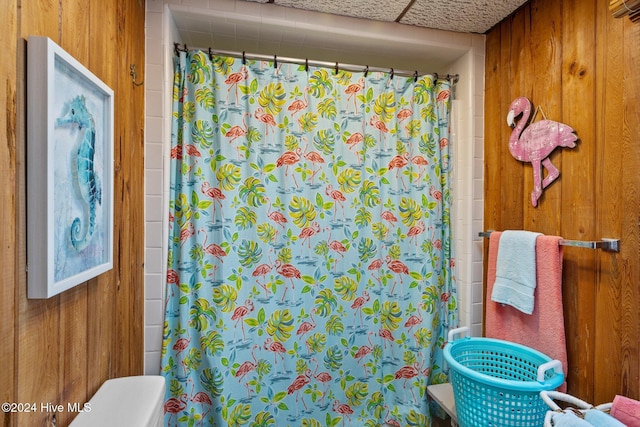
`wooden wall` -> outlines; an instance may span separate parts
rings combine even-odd
[[[640,399],[640,254],[639,233],[640,201],[640,24],[612,17],[608,10],[608,0],[532,0],[487,33],[485,107],[485,230],[525,229],[577,240],[598,240],[602,237],[621,238],[621,253],[564,247],[563,294],[569,358],[568,391],[592,403],[610,402],[617,393]],[[561,171],[560,178],[545,191],[536,209],[531,204],[532,166],[515,160],[508,151],[510,130],[505,121],[511,100],[524,95],[541,107],[548,118],[566,123],[575,129],[580,140],[576,149],[556,149],[550,159]]]
[[[0,402],[36,403],[36,413],[0,413],[0,426],[51,426],[66,426],[75,415],[67,411],[67,403],[85,403],[107,378],[143,374],[143,347],[144,177],[143,140],[144,106],[143,87],[133,87],[128,64],[136,64],[139,77],[144,75],[144,0],[97,1],[75,0],[6,0],[0,10],[0,43],[3,59],[0,63],[0,103],[6,106],[6,115],[0,115],[0,208],[2,274],[0,278],[0,358],[3,368],[0,377]],[[26,103],[40,100],[26,100],[26,40],[29,35],[48,36],[88,68],[114,90],[115,110],[114,155],[115,163],[114,204],[114,266],[112,270],[86,283],[47,300],[28,300],[26,296],[25,149],[27,128],[26,121]],[[40,404],[47,402],[64,405],[65,410],[57,414],[41,410]]]

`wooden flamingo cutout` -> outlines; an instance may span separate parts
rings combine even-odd
[[[509,142],[509,150],[515,159],[525,162],[531,162],[533,167],[534,181],[534,187],[531,197],[532,203],[535,208],[544,189],[557,179],[560,171],[553,165],[548,157],[556,147],[563,147],[574,148],[578,139],[572,128],[565,124],[545,119],[534,123],[529,124],[532,106],[531,101],[525,97],[518,97],[511,103],[507,117],[507,122],[513,129]],[[549,172],[543,180],[543,175],[542,166]],[[521,114],[522,118],[516,123],[515,119]]]

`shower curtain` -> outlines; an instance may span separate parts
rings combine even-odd
[[[165,424],[172,426],[376,426],[383,424],[406,426],[431,426],[425,386],[446,381],[442,353],[448,329],[458,322],[451,231],[451,160],[449,140],[450,83],[430,75],[404,77],[382,72],[351,72],[339,69],[210,55],[202,50],[177,53],[174,79],[168,264],[162,362],[162,374],[166,377]]]

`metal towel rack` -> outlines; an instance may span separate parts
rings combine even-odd
[[[563,239],[559,241],[559,245],[567,246],[587,248],[594,249],[601,249],[608,252],[620,252],[620,239],[603,238],[599,241],[589,241],[567,240]],[[491,231],[485,231],[478,234],[481,237],[489,238],[491,234]]]

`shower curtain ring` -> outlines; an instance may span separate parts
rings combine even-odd
[[[369,70],[369,66],[367,65],[364,71],[364,77],[366,78],[368,75]]]
[[[414,82],[417,82],[418,78],[418,72],[419,71],[415,70],[414,75]]]
[[[337,76],[339,68],[338,63],[337,61],[335,64],[335,73]]]
[[[305,71],[308,72],[309,70],[309,62],[308,58],[305,58]]]
[[[278,64],[277,66],[277,55],[274,55],[274,68],[277,68]]]
[[[392,80],[394,77],[394,70],[395,69],[391,68],[390,73],[390,79]]]
[[[242,53],[242,64],[245,65],[246,65],[246,54],[244,50]]]

